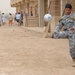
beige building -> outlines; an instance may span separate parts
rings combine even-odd
[[[18,12],[23,11],[24,15],[24,25],[27,26],[37,26],[42,27],[46,24],[45,23],[43,19],[44,13],[45,15],[48,11],[53,17],[53,18],[51,22],[51,24],[52,30],[55,26],[55,24],[56,26],[59,19],[61,15],[62,16],[64,9],[65,4],[67,3],[71,3],[73,6],[73,13],[75,10],[75,5],[74,7],[75,1],[75,0],[11,0],[11,5],[12,7],[16,7],[16,12]],[[32,12],[32,17],[31,15]],[[51,8],[48,8],[49,7]]]
[[[22,11],[24,15],[24,25],[27,26],[39,26],[38,12],[38,0],[12,0],[11,2],[11,6],[14,7],[16,7],[16,12],[21,12]]]

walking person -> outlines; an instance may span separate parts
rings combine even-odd
[[[6,16],[3,12],[1,17],[2,19],[2,25],[5,25],[6,21]]]
[[[9,13],[9,19],[8,17],[9,21],[9,25],[12,25],[13,21],[13,17],[11,13]]]
[[[64,17],[63,15],[62,17],[59,22],[59,23],[56,27],[52,36],[54,39],[63,38],[67,38],[68,36],[70,49],[70,54],[72,58],[73,62],[73,67],[75,67],[75,14],[73,13],[72,12],[72,5],[70,4],[66,4],[65,7]],[[63,28],[61,27],[64,27],[64,30],[63,31],[59,31]]]
[[[19,27],[20,25],[21,16],[20,11],[17,15],[16,13],[16,20],[18,24]]]

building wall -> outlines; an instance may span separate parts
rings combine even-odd
[[[48,13],[49,12],[53,17],[52,21],[51,22],[52,25],[51,25],[54,29],[55,27],[58,23],[59,20],[63,13],[65,4],[67,3],[71,3],[73,6],[73,12],[75,12],[75,0],[14,0],[11,2],[11,6],[12,6],[16,7],[16,11],[18,12],[22,10],[24,12],[28,15],[28,19],[29,21],[27,22],[32,21],[29,23],[34,22],[35,25],[32,26],[43,26],[45,25],[43,18],[44,14]],[[32,10],[33,16],[30,16],[31,12]],[[36,22],[34,19],[38,20],[37,21],[37,25],[36,25],[35,21]],[[49,5],[50,5],[50,9],[48,10]],[[30,27],[30,24],[29,25]]]
[[[75,14],[75,0],[69,0],[69,3],[71,3],[73,7],[73,11]]]
[[[24,0],[10,0],[10,3],[12,7],[16,7],[16,4],[23,1]]]

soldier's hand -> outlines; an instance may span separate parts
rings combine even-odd
[[[72,28],[70,28],[71,31],[75,31],[74,30],[73,26]]]
[[[58,31],[56,30],[54,30],[54,34],[58,33]]]

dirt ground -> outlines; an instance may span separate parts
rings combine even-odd
[[[30,30],[28,30],[22,27],[19,27],[14,25],[12,26],[1,26],[0,29],[0,75],[75,75],[75,68],[73,67],[72,66],[72,61],[69,53],[69,49],[68,40],[66,39],[59,39],[45,38],[44,39],[43,34]]]

